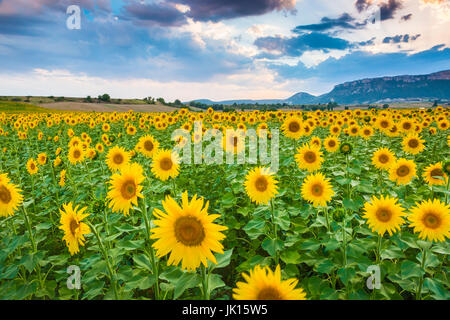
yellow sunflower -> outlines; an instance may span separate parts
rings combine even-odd
[[[60,209],[61,216],[60,221],[61,226],[58,228],[64,231],[64,236],[62,240],[65,241],[71,255],[73,255],[79,252],[79,245],[84,246],[85,239],[84,235],[90,233],[90,228],[86,223],[80,222],[86,217],[90,215],[84,213],[87,207],[78,210],[79,206],[73,207],[72,202],[69,202],[69,204],[63,204],[64,211]]]
[[[322,157],[322,152],[316,147],[308,144],[304,144],[297,149],[297,154],[295,155],[295,159],[300,169],[305,169],[311,172],[320,169],[321,165],[324,160]]]
[[[336,152],[339,148],[340,143],[338,138],[334,136],[328,136],[324,141],[324,146],[327,152]]]
[[[278,193],[277,189],[277,185],[278,181],[272,176],[273,174],[269,168],[261,167],[257,167],[250,171],[247,175],[244,184],[246,191],[252,202],[254,202],[259,205],[260,204],[266,204]]]
[[[382,236],[384,235],[387,230],[390,236],[397,230],[400,230],[400,226],[405,222],[402,217],[406,215],[403,208],[397,203],[398,200],[389,196],[377,198],[374,195],[371,200],[371,203],[367,202],[364,206],[364,213],[363,217],[367,219],[367,223],[373,232],[376,232]]]
[[[402,158],[395,161],[389,170],[389,179],[395,182],[400,185],[408,184],[412,179],[412,178],[416,176],[416,165],[413,160],[409,160]]]
[[[302,135],[302,122],[299,117],[295,116],[294,116],[287,118],[284,122],[281,127],[285,136],[289,138],[295,139],[299,139]]]
[[[414,228],[414,232],[419,232],[419,239],[444,242],[450,235],[450,206],[437,199],[431,200],[423,201],[411,209],[411,213],[407,218],[411,222],[409,226]]]
[[[172,197],[168,196],[162,202],[163,207],[165,212],[158,209],[154,209],[153,213],[156,218],[153,222],[157,227],[151,229],[152,234],[150,239],[157,239],[153,244],[157,256],[161,257],[170,253],[167,264],[176,266],[181,262],[181,269],[195,270],[202,264],[207,268],[207,259],[217,264],[217,262],[212,252],[223,253],[223,247],[220,241],[226,238],[222,231],[228,228],[212,222],[220,216],[216,214],[208,215],[208,208],[209,204],[207,201],[205,207],[203,198],[198,199],[196,194],[189,203],[187,190],[182,195],[182,204],[181,208]]]
[[[29,159],[27,162],[26,166],[27,170],[31,176],[35,174],[38,172],[38,167],[36,161],[33,159]]]
[[[124,148],[117,146],[112,147],[108,152],[106,161],[108,166],[111,171],[115,171],[119,170],[123,167],[128,165],[130,160],[130,154]]]
[[[243,273],[242,276],[246,282],[237,282],[236,285],[238,287],[233,289],[233,298],[236,300],[306,300],[306,294],[302,288],[295,288],[298,282],[298,279],[293,278],[286,280],[282,280],[280,267],[278,264],[274,272],[268,267],[261,267],[260,265],[256,265],[254,269],[250,270],[250,274]]]
[[[377,168],[383,170],[389,170],[390,167],[395,163],[396,159],[395,155],[394,154],[390,149],[386,148],[379,148],[373,153],[372,160],[372,164]]]
[[[442,165],[442,161],[434,164],[430,164],[427,168],[424,169],[423,177],[424,179],[430,186],[435,185],[444,185],[446,184],[448,180],[448,176],[444,173]]]
[[[133,163],[130,165],[123,166],[119,172],[112,175],[110,180],[108,183],[110,184],[107,198],[109,201],[109,206],[113,212],[122,212],[126,217],[133,205],[138,205],[138,198],[144,198],[141,192],[143,187],[141,185],[145,178],[143,174],[143,169],[138,163]]]
[[[245,132],[242,130],[238,129],[236,130],[228,128],[225,133],[223,137],[223,147],[225,151],[231,153],[235,154],[239,154],[245,150]]]
[[[46,153],[40,153],[37,158],[38,163],[41,165],[45,165],[47,161],[47,157]]]
[[[6,174],[0,175],[0,217],[6,217],[14,215],[14,211],[16,211],[18,207],[23,201],[23,197],[21,193],[22,191],[18,186],[10,182],[10,181]]]
[[[180,160],[178,155],[176,152],[172,152],[170,149],[160,149],[153,157],[153,161],[151,166],[151,170],[154,175],[161,180],[164,181],[168,180],[170,178],[175,178],[179,173],[179,164]]]
[[[66,171],[64,168],[60,173],[60,179],[58,183],[59,186],[64,187],[65,185]]]
[[[157,151],[159,147],[159,143],[154,137],[150,135],[147,135],[140,138],[138,144],[140,147],[139,151],[144,155],[147,157],[151,158]]]
[[[423,143],[425,140],[421,139],[417,134],[410,134],[404,138],[402,142],[403,146],[403,150],[406,152],[414,155],[420,153],[425,147]]]
[[[317,173],[315,174],[311,174],[307,176],[302,185],[301,190],[302,198],[313,204],[314,207],[322,206],[326,206],[327,202],[331,200],[331,199],[334,194],[332,187],[328,179],[321,173]]]
[[[85,152],[83,150],[81,146],[74,146],[69,148],[68,159],[69,157],[69,162],[72,164],[76,164],[83,161],[85,156]]]

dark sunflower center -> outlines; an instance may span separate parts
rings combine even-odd
[[[324,189],[323,191],[323,187],[322,184],[314,184],[311,188],[311,192],[314,196],[318,197],[322,196]]]
[[[1,185],[0,190],[0,201],[4,203],[5,204],[9,204],[12,199],[12,197],[10,191],[3,185]]]
[[[255,187],[259,192],[263,192],[267,190],[268,184],[268,182],[266,178],[267,177],[261,176],[260,177],[259,176],[255,182]]]
[[[336,142],[334,140],[330,140],[328,143],[329,147],[332,147],[336,146]]]
[[[32,163],[30,165],[31,170],[34,170],[35,169],[35,165],[36,164]]]
[[[234,136],[236,137],[232,137],[232,143],[235,148],[238,144],[238,137]]]
[[[388,121],[381,121],[381,123],[380,124],[382,128],[387,128],[389,125]]]
[[[121,193],[122,197],[128,200],[132,198],[136,195],[136,185],[134,181],[133,180],[129,180],[122,184],[121,189]]]
[[[294,121],[289,124],[289,131],[295,133],[299,131],[300,130],[300,126],[299,123]]]
[[[389,157],[385,154],[383,154],[379,156],[379,162],[383,164],[387,163],[389,161]]]
[[[270,287],[266,287],[262,289],[261,289],[258,294],[257,296],[257,300],[282,300],[281,294],[280,293],[276,288]]]
[[[352,133],[355,133],[353,134],[357,133],[358,130],[356,128],[352,128]]]
[[[366,136],[370,135],[371,131],[370,133],[370,130],[364,130],[364,133]]]
[[[75,236],[76,229],[79,228],[79,224],[74,218],[72,221],[71,219],[70,226],[70,230],[72,234],[73,235]]]
[[[419,144],[419,141],[416,139],[410,139],[408,142],[408,146],[412,148],[417,148]]]
[[[307,163],[313,163],[315,162],[317,158],[315,153],[311,151],[307,151],[304,155],[304,158]]]
[[[187,246],[196,246],[200,245],[203,241],[205,237],[205,232],[202,223],[198,219],[193,217],[188,216],[186,217],[181,217],[176,220],[175,225],[175,235],[177,240]]]
[[[113,162],[116,164],[122,164],[124,160],[124,159],[123,155],[119,153],[115,154],[113,158]]]
[[[74,158],[77,159],[81,157],[81,152],[79,150],[75,150],[73,154]]]
[[[443,169],[437,168],[436,168],[432,170],[430,174],[432,178],[433,177],[438,177],[436,176],[443,177],[444,175],[444,174],[442,170]]]
[[[399,177],[403,177],[407,176],[410,172],[410,170],[407,166],[403,165],[401,166],[397,169],[397,174]]]
[[[385,208],[379,208],[376,212],[376,216],[378,220],[383,222],[387,222],[391,219],[392,215],[392,213],[389,209]]]
[[[411,124],[407,122],[408,123],[404,123],[403,126],[403,127],[405,130],[409,130],[411,128]]]
[[[433,212],[428,212],[423,216],[422,220],[425,226],[429,228],[434,229],[438,228],[441,224],[441,218]]]
[[[164,157],[160,162],[160,168],[163,170],[167,171],[171,169],[173,165],[173,163],[171,159],[167,157]]]

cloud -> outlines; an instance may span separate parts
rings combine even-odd
[[[406,15],[405,15],[401,17],[402,22],[403,21],[407,21],[410,20],[413,14],[411,13]]]
[[[448,61],[450,61],[450,48],[445,48],[445,45],[438,45],[430,49],[413,54],[409,54],[404,52],[394,53],[382,53],[374,54],[364,51],[355,51],[339,59],[331,57],[317,66],[308,69],[304,64],[300,62],[295,66],[280,65],[272,64],[270,67],[276,71],[279,76],[283,78],[308,79],[313,77],[318,79],[329,86],[324,92],[331,89],[333,85],[347,81],[351,81],[358,79],[391,75],[414,74],[426,74],[438,71],[449,69]]]
[[[195,20],[206,21],[217,21],[227,19],[265,14],[274,11],[283,11],[295,13],[296,0],[252,0],[250,1],[234,0],[168,0],[174,3],[180,3],[189,6],[190,10],[186,12],[187,15]]]
[[[160,3],[149,3],[149,4],[138,2],[133,1],[128,3],[123,9],[126,15],[123,18],[132,20],[139,24],[151,25],[168,26],[180,26],[186,23],[186,17],[184,13],[174,5],[167,3],[162,2]]]
[[[297,26],[293,31],[298,33],[304,31],[316,31],[321,32],[336,28],[349,29],[355,29],[359,26],[353,22],[356,20],[348,13],[343,13],[340,17],[333,19],[334,18],[323,17],[320,22],[316,24],[302,25]]]
[[[264,37],[256,39],[254,43],[259,49],[263,49],[269,51],[279,52],[280,55],[297,56],[301,56],[305,51],[318,50],[326,51],[330,49],[343,50],[352,46],[351,43],[344,39],[332,37],[326,34],[314,32],[312,33],[295,36],[290,38],[278,36]]]
[[[399,43],[404,42],[402,43],[407,43],[410,41],[414,41],[421,36],[421,34],[417,34],[413,36],[407,35],[409,34],[406,34],[402,35],[397,35],[393,37],[386,37],[383,39],[383,43]]]
[[[394,18],[394,15],[397,10],[402,8],[402,4],[401,0],[387,0],[387,2],[384,2],[380,4],[378,4],[379,10],[380,8],[380,17],[381,21],[382,21]],[[374,0],[358,0],[354,3],[356,8],[361,14],[361,12],[366,11],[374,5]]]

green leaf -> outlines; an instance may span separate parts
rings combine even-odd
[[[407,279],[415,277],[419,278],[420,277],[424,275],[426,273],[422,270],[421,266],[411,261],[406,260],[402,262],[401,267],[401,275],[403,279]]]
[[[211,266],[215,269],[219,268],[223,268],[229,265],[231,260],[232,252],[233,254],[233,249],[231,249],[226,251],[222,254],[217,254],[215,255],[217,263],[218,264],[215,264],[210,261],[208,261],[208,267],[212,267]]]
[[[194,273],[186,272],[182,274],[180,278],[179,278],[173,283],[175,288],[174,289],[174,299],[178,298],[183,294],[185,290],[198,286],[201,282],[201,280],[200,276],[196,273]]]
[[[323,259],[322,261],[318,263],[316,268],[315,269],[316,271],[320,273],[324,273],[328,274],[329,273],[336,268],[334,263],[331,260],[327,259]]]
[[[219,274],[210,274],[208,284],[208,289],[209,293],[218,288],[226,286],[226,285]]]
[[[300,249],[303,250],[309,250],[314,251],[320,248],[320,242],[316,241],[318,240],[311,239],[310,239],[303,241],[300,245]]]
[[[437,300],[446,300],[450,299],[450,295],[449,291],[445,289],[443,285],[441,283],[434,279],[429,278],[425,278],[424,280],[423,287],[429,289],[433,294],[433,298]]]
[[[274,257],[275,256],[277,251],[279,251],[283,249],[283,243],[281,240],[277,239],[270,239],[268,238],[263,241],[261,246],[264,250],[268,252],[270,256]]]
[[[243,229],[248,235],[252,240],[263,234],[264,234],[265,224],[266,224],[265,220],[264,220],[260,218],[256,219],[253,219],[249,221],[249,222]]]
[[[134,255],[133,257],[133,261],[140,267],[152,272],[152,267],[151,263],[149,259],[146,255],[142,254],[138,255]]]
[[[342,268],[337,271],[337,274],[341,281],[347,286],[350,280],[355,277],[356,273],[355,269],[350,267],[346,267],[348,268]]]
[[[290,250],[285,250],[281,252],[280,258],[287,264],[296,264],[300,263],[300,255],[297,250],[289,249]]]
[[[117,247],[122,248],[126,250],[134,250],[142,248],[145,246],[145,240],[143,239],[139,239],[141,240],[122,240],[117,242]]]

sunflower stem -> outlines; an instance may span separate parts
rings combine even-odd
[[[22,206],[23,211],[24,215],[24,221],[28,231],[29,232],[30,240],[32,244],[32,248],[33,254],[36,254],[37,252],[37,247],[32,230],[29,218],[26,210],[25,207]],[[38,278],[41,289],[43,289],[43,283],[41,273],[41,269],[39,263],[37,266]]]
[[[201,265],[201,272],[202,280],[203,296],[204,300],[210,300],[210,294],[208,286],[209,278],[209,272],[206,271],[206,267],[202,264]]]
[[[274,235],[274,239],[276,240],[278,239],[277,230],[277,224],[275,223],[274,206],[274,202],[273,197],[270,201],[271,207],[271,217],[273,228]],[[275,255],[275,261],[278,266],[279,260],[279,255],[278,250]]]
[[[417,289],[416,294],[416,300],[421,300],[422,298],[422,296],[421,296],[424,279],[424,275],[421,275]],[[428,249],[425,248],[421,249],[422,254],[421,269],[425,270],[424,269],[425,263],[426,260],[427,250]]]
[[[109,259],[109,256],[107,248],[105,247],[101,238],[98,232],[94,225],[87,221],[87,223],[93,231],[98,241],[101,252],[103,254],[108,270],[114,294],[116,300],[119,300],[119,296],[117,290],[117,283],[115,275]]]
[[[148,217],[147,211],[147,207],[145,199],[144,198],[141,202],[142,206],[142,213],[145,224],[146,230],[146,243],[149,244],[150,251],[150,255],[147,250],[145,250],[151,262],[152,266],[152,270],[155,277],[154,291],[155,293],[155,300],[160,300],[159,280],[159,265],[156,259],[153,248],[149,243],[150,239],[151,227]]]
[[[330,224],[328,214],[328,208],[326,205],[324,208],[326,221],[327,227],[327,231],[329,234],[330,230]]]
[[[344,268],[346,267],[347,263],[347,259],[346,248],[347,244],[346,239],[346,233],[345,229],[346,225],[346,212],[344,208],[344,215],[342,224],[342,228],[343,246],[343,264]]]
[[[377,250],[377,257],[376,264],[380,264],[381,260],[381,250],[382,240],[382,236],[380,235],[378,235]]]
[[[450,177],[448,177],[447,185],[446,190],[447,191],[445,195],[445,204],[449,203],[447,202],[448,200],[448,194],[450,182]]]

